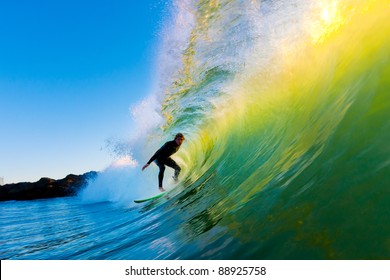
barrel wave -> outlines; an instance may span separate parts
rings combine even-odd
[[[216,248],[222,246],[213,257],[248,258],[386,258],[390,256],[388,219],[390,198],[389,191],[390,66],[389,62],[390,26],[386,20],[390,10],[388,1],[278,1],[201,1],[189,4],[184,10],[194,9],[187,47],[182,53],[183,64],[180,72],[175,74],[165,100],[163,112],[166,117],[166,132],[181,130],[191,134],[184,159],[190,169],[187,175],[188,185],[172,206],[191,213],[185,228],[191,231],[187,239],[200,239]]]
[[[173,2],[172,15],[164,30],[161,46],[158,105],[162,122],[148,131],[150,141],[134,140],[136,147],[142,144],[148,153],[180,131],[186,136],[185,143],[174,157],[182,167],[181,182],[160,199],[137,206],[128,199],[125,206],[113,203],[117,198],[90,204],[78,199],[58,200],[45,207],[57,212],[68,203],[67,211],[73,212],[58,222],[68,225],[59,233],[49,232],[34,245],[7,243],[2,251],[3,258],[117,259],[390,259],[390,253],[390,89],[390,6],[387,0],[276,1],[272,0],[190,0]],[[157,189],[155,170],[141,176],[153,177],[148,187]],[[146,154],[132,154],[135,161],[142,163],[149,158]],[[82,196],[96,191],[96,183],[88,187]],[[58,242],[39,247],[48,238]],[[123,179],[131,181],[139,175],[129,175]],[[111,181],[102,181],[105,191]],[[15,207],[4,203],[3,207]]]

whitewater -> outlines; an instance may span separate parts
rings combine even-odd
[[[390,2],[386,0],[288,0],[178,0],[171,3],[171,13],[161,32],[155,90],[139,104],[132,105],[132,117],[136,125],[134,134],[124,142],[112,143],[111,148],[119,158],[74,197],[29,201],[0,202],[0,259],[344,259],[390,259],[390,22]],[[182,168],[180,182],[176,185],[171,178],[173,172],[167,169],[165,179],[168,195],[145,204],[135,204],[132,200],[157,194],[157,166],[152,165],[142,173],[141,168],[155,151],[179,131],[187,137],[179,152],[172,156]]]

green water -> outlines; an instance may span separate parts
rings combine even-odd
[[[186,153],[181,155],[190,168],[187,179],[193,195],[200,198],[192,203],[199,212],[195,221],[207,220],[201,226],[209,230],[215,225],[225,227],[228,234],[244,245],[234,252],[225,255],[232,258],[309,259],[388,259],[390,255],[390,147],[390,62],[389,58],[390,42],[389,5],[387,1],[334,1],[309,4],[291,18],[299,22],[300,33],[284,33],[285,38],[264,37],[269,41],[265,43],[249,33],[234,34],[237,38],[246,39],[253,50],[267,49],[266,55],[248,52],[231,63],[230,58],[220,63],[219,57],[210,47],[225,46],[239,53],[244,46],[239,41],[229,42],[232,28],[251,26],[243,16],[232,11],[239,1],[200,1],[187,50],[184,56],[180,84],[169,89],[164,109],[167,119],[166,131],[184,130],[191,135]],[[264,2],[258,1],[256,8],[260,14]],[[208,35],[220,31],[214,42]],[[242,60],[252,61],[243,67]],[[283,15],[283,8],[274,8]],[[230,23],[222,29],[221,22]],[[276,45],[269,48],[270,40]],[[255,64],[256,59],[264,63]]]

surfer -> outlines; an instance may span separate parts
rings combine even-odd
[[[163,187],[163,182],[165,167],[165,165],[174,169],[175,171],[173,178],[177,182],[181,169],[180,167],[170,156],[178,151],[180,147],[184,140],[184,135],[181,133],[177,133],[174,140],[166,142],[160,149],[155,152],[155,153],[146,164],[142,167],[142,171],[148,167],[153,160],[159,168],[158,180],[159,182],[159,190],[164,193],[165,189]]]

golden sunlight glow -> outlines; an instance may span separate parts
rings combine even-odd
[[[343,23],[343,18],[341,12],[339,0],[335,0],[331,1],[324,1],[320,2],[318,6],[314,9],[313,14],[314,19],[310,19],[311,22],[313,22],[309,29],[310,34],[314,42],[320,43],[328,36],[339,28]]]
[[[326,7],[323,8],[322,15],[321,17],[325,25],[330,26],[333,22],[337,22],[338,17],[339,17],[338,13],[338,9],[337,4],[338,3],[335,2],[331,3]]]

